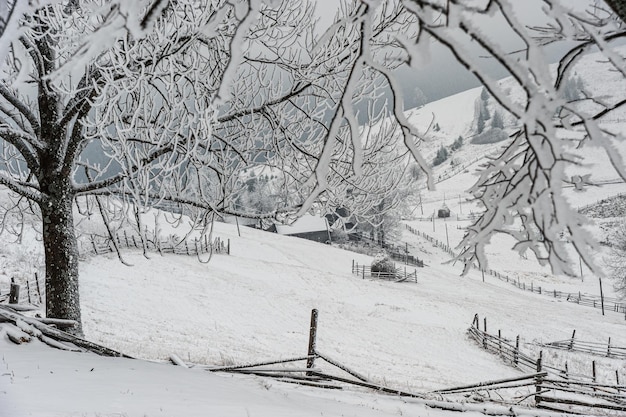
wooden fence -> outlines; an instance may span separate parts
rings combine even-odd
[[[486,350],[497,355],[506,363],[525,371],[537,372],[534,383],[535,387],[534,399],[537,407],[562,412],[572,412],[589,415],[597,409],[626,412],[626,385],[620,385],[618,371],[616,371],[616,384],[604,384],[596,382],[595,361],[592,363],[592,376],[568,373],[567,367],[564,369],[544,364],[542,351],[538,358],[533,358],[520,350],[520,339],[518,335],[514,341],[502,338],[500,330],[497,337],[486,332],[487,320],[484,318],[484,330],[480,330],[480,322],[477,314],[467,334]]]
[[[182,255],[195,256],[209,253],[230,254],[230,239],[225,241],[217,237],[210,243],[207,234],[200,238],[178,240],[172,239],[160,239],[150,236],[143,239],[137,235],[129,234],[125,231],[115,235],[115,243],[111,239],[92,235],[89,240],[89,244],[83,246],[82,251],[97,254],[103,254],[115,252],[115,245],[120,248],[129,248],[142,249],[164,253],[170,253]]]
[[[417,271],[407,272],[406,267],[402,268],[396,268],[392,271],[384,272],[371,270],[371,266],[360,265],[353,260],[352,263],[352,273],[365,279],[366,278],[387,280],[395,282],[413,282],[417,283]]]
[[[43,279],[39,277],[39,273],[35,273],[33,277],[24,277],[12,278],[10,288],[6,294],[0,293],[0,302],[8,301],[13,303],[22,304],[27,304],[38,306],[42,304],[45,297],[45,284]]]
[[[491,269],[486,270],[481,270],[481,274],[491,276],[508,283],[522,290],[548,296],[581,305],[613,312],[623,314],[626,320],[626,303],[620,299],[608,297],[603,297],[579,293],[570,293],[561,291],[546,289],[541,286],[537,286],[532,282],[528,284],[517,279],[512,278],[507,275]],[[448,253],[450,256],[455,257],[456,255],[452,248],[427,234],[413,228],[408,225],[405,225],[408,231],[427,240]],[[474,266],[475,270],[480,268]]]
[[[425,239],[431,243],[435,246],[443,250],[451,256],[455,258],[456,254],[450,246],[427,234],[411,227],[410,225],[405,225],[407,230],[412,233]]]
[[[366,236],[362,233],[358,232],[349,234],[349,239],[358,242],[365,242],[375,246],[379,246],[385,250],[389,257],[397,261],[410,265],[423,268],[424,264],[419,258],[408,253],[408,248],[406,243],[395,244],[386,242],[385,241],[379,242]]]
[[[585,353],[597,356],[622,359],[626,359],[626,347],[615,346],[611,344],[611,338],[609,337],[607,343],[597,342],[583,341],[575,338],[576,331],[574,330],[571,338],[564,340],[546,343],[542,343],[541,346],[555,349]]]

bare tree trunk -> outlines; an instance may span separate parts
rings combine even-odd
[[[43,221],[43,239],[45,255],[46,277],[45,283],[46,287],[46,317],[74,320],[79,324],[68,331],[76,335],[82,336],[82,328],[79,293],[78,260],[78,252],[72,213],[72,198],[70,193],[53,193],[41,206]]]

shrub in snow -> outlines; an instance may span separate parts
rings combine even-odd
[[[446,148],[442,146],[441,146],[437,152],[435,159],[433,161],[433,166],[437,166],[443,163],[448,157],[448,152]]]
[[[341,229],[334,229],[331,234],[333,243],[344,243],[348,242],[349,238],[348,234],[345,230]]]
[[[484,132],[475,136],[471,141],[474,144],[487,144],[494,143],[508,139],[508,134],[500,128],[492,128]]]
[[[374,259],[371,264],[371,272],[384,273],[391,273],[395,272],[395,264],[387,254],[383,253],[379,253]]]

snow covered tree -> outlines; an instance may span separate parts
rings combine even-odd
[[[491,121],[491,127],[494,128],[502,129],[504,128],[504,124],[502,116],[500,112],[496,110],[495,112],[494,110],[494,114]]]
[[[545,28],[529,28],[516,14],[516,2],[501,0],[468,2],[399,0],[342,2],[337,18],[327,30],[317,31],[311,4],[304,0],[216,0],[207,4],[190,0],[97,1],[83,0],[53,0],[37,2],[9,2],[12,13],[5,26],[18,28],[15,15],[22,19],[20,30],[1,33],[0,51],[7,51],[0,88],[0,132],[3,159],[0,183],[40,208],[46,259],[47,315],[80,320],[76,243],[73,226],[72,202],[79,196],[95,194],[128,198],[133,205],[149,206],[163,200],[185,204],[211,214],[238,214],[233,205],[245,182],[241,171],[251,165],[264,164],[279,171],[294,200],[284,211],[298,215],[345,201],[367,209],[389,199],[388,188],[398,183],[406,165],[393,162],[410,154],[424,170],[427,184],[433,186],[429,168],[418,149],[426,131],[410,124],[403,111],[402,89],[393,70],[401,64],[419,62],[423,51],[440,44],[479,79],[493,99],[522,124],[509,145],[484,171],[472,190],[486,210],[466,234],[459,257],[468,267],[475,261],[486,263],[484,248],[494,233],[507,233],[517,239],[519,251],[533,250],[539,260],[550,263],[555,272],[573,273],[565,241],[560,239],[563,230],[592,271],[598,270],[593,255],[594,241],[584,227],[585,219],[570,207],[562,192],[563,172],[572,161],[568,147],[593,144],[605,149],[617,173],[626,179],[625,162],[615,149],[622,136],[603,125],[608,115],[620,111],[626,102],[619,90],[608,96],[587,98],[592,105],[584,109],[563,99],[563,84],[585,52],[597,47],[617,71],[626,75],[624,60],[613,48],[613,42],[625,36],[621,21],[600,7],[586,14],[576,10],[563,0],[545,0],[541,10],[550,22]],[[562,59],[554,78],[541,50],[547,43],[575,40],[576,44]],[[523,53],[511,54],[488,29],[491,22],[504,23],[523,45]],[[481,57],[490,56],[503,68],[520,94],[513,96],[488,74]],[[373,104],[390,91],[389,116]],[[370,127],[359,126],[359,109],[367,109]],[[618,0],[609,4],[620,14]],[[402,143],[402,153],[390,153]],[[280,216],[279,210],[262,216]]]
[[[448,156],[448,150],[443,146],[441,146],[438,150],[435,157],[433,161],[433,166],[437,166],[441,164],[447,160]]]
[[[461,136],[459,136],[451,145],[450,147],[451,151],[455,151],[459,149],[463,146],[463,137]]]
[[[82,333],[78,281],[78,257],[72,205],[77,198],[90,195],[114,196],[142,208],[167,200],[211,214],[240,214],[234,205],[241,190],[247,186],[242,174],[244,168],[261,163],[279,171],[286,189],[293,192],[293,206],[256,215],[266,217],[348,203],[364,213],[384,199],[391,208],[396,201],[388,195],[399,181],[407,163],[396,163],[412,154],[428,174],[428,168],[416,148],[421,134],[407,122],[402,110],[402,98],[391,70],[400,64],[401,46],[395,41],[395,32],[411,34],[413,21],[398,3],[380,12],[364,3],[345,4],[334,24],[323,33],[315,32],[311,4],[306,1],[218,1],[207,4],[183,0],[146,0],[142,2],[73,0],[44,2],[20,8],[21,27],[14,33],[1,33],[8,52],[0,85],[0,135],[3,161],[0,183],[38,208],[41,216],[46,269],[46,315],[78,321],[75,333]],[[365,103],[372,124],[380,124],[388,115],[368,104],[390,87],[395,91],[391,122],[363,137],[357,121],[359,102]],[[405,151],[389,158],[390,143],[405,142]]]
[[[587,220],[571,207],[563,193],[563,174],[567,166],[578,164],[578,160],[571,157],[570,150],[578,146],[595,146],[603,148],[620,178],[626,178],[626,167],[621,154],[615,149],[624,138],[620,133],[606,127],[606,115],[621,112],[625,102],[622,88],[608,96],[588,97],[588,106],[583,107],[565,101],[562,92],[564,80],[576,71],[575,67],[586,51],[597,48],[607,57],[608,64],[621,74],[626,74],[624,59],[615,52],[614,41],[624,37],[623,22],[604,9],[577,10],[566,1],[546,0],[544,10],[549,23],[543,27],[528,27],[516,12],[514,2],[503,0],[485,2],[404,2],[419,22],[423,38],[436,39],[453,53],[460,63],[479,78],[494,100],[521,123],[521,128],[512,135],[512,141],[499,157],[489,162],[471,191],[483,203],[485,212],[469,229],[461,244],[458,259],[464,261],[468,270],[474,262],[486,265],[485,248],[493,234],[507,233],[518,242],[514,248],[522,253],[530,249],[542,263],[549,263],[555,273],[575,274],[568,249],[569,241],[592,271],[602,273],[594,257],[595,241],[585,227]],[[506,21],[512,34],[523,44],[523,54],[508,54],[498,38],[492,36],[484,29],[496,21]],[[571,40],[577,41],[560,61],[555,76],[544,57],[543,49],[547,44]],[[488,56],[495,59],[511,79],[506,88],[489,76],[477,56]],[[479,50],[468,48],[470,44],[476,45]],[[520,93],[511,96],[510,88]],[[560,239],[564,232],[569,239]],[[562,108],[558,118],[552,118]]]
[[[615,290],[623,297],[626,297],[626,223],[622,222],[612,236],[612,240],[609,254],[605,259],[605,264],[607,265],[610,276],[613,280]]]

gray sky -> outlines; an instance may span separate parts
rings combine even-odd
[[[407,107],[411,107],[415,104],[408,96],[417,87],[424,93],[430,102],[480,85],[477,79],[458,63],[451,54],[440,45],[433,45],[428,61],[418,62],[414,68],[401,68],[398,73],[403,85],[405,85]],[[542,10],[545,4],[542,0],[521,0],[512,2],[518,17],[525,25],[540,25],[546,22],[545,14]],[[523,45],[519,39],[513,34],[504,21],[496,21],[492,20],[485,22],[484,29],[493,32],[504,48],[511,51],[519,50]],[[318,4],[317,9],[321,25],[327,26],[331,23],[339,4],[339,0],[317,0]],[[568,46],[562,43],[546,48],[546,55],[550,62],[557,62]],[[506,73],[492,60],[485,58],[484,67],[492,77],[497,78],[505,77]],[[560,0],[568,6],[583,10],[596,0]]]

